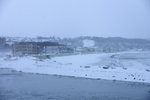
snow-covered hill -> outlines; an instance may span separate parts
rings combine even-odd
[[[87,40],[83,40],[83,47],[94,47],[95,45],[95,41],[86,39]]]

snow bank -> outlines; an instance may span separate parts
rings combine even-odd
[[[141,82],[145,82],[150,83],[150,65],[149,67],[150,62],[145,62],[144,54],[145,56],[146,54],[147,53],[143,53],[142,59],[137,57],[136,58],[138,59],[126,59],[125,55],[129,54],[128,58],[136,55],[134,54],[124,53],[104,53],[102,54],[97,54],[79,55],[56,57],[54,58],[41,61],[33,57],[24,57],[7,59],[5,58],[0,58],[0,68],[11,68],[16,70],[19,71],[45,74],[69,76],[81,77],[97,79],[117,80],[128,81]],[[146,59],[150,61],[147,56],[146,55]]]

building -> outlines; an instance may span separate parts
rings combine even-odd
[[[74,53],[74,49],[72,47],[64,45],[60,45],[58,46],[47,46],[46,49],[46,54],[51,55],[55,55],[68,54]]]
[[[6,43],[6,38],[2,37],[0,37],[0,52],[4,52],[8,51],[9,47]]]
[[[14,43],[12,47],[13,53],[13,55],[17,56],[26,55],[33,55],[42,54],[46,53],[46,47],[49,46],[59,46],[59,44],[54,42],[16,42],[18,43]]]
[[[66,45],[62,46],[59,46],[59,53],[62,54],[67,54],[74,53],[74,48],[70,46],[64,46]]]
[[[4,47],[6,43],[6,39],[2,37],[0,37],[0,47]]]

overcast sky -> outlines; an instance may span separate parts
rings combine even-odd
[[[115,37],[138,38],[150,38],[150,0],[0,0],[0,36],[48,36],[69,37],[73,37],[86,35],[90,36],[111,37]]]

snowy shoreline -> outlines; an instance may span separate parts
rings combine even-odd
[[[126,52],[122,53],[107,53],[97,54],[77,55],[59,57],[55,57],[51,59],[48,59],[40,61],[34,57],[28,57],[10,58],[8,59],[4,58],[0,58],[0,68],[10,68],[15,70],[18,71],[33,73],[46,74],[53,75],[57,75],[83,78],[98,79],[112,80],[127,81],[135,82],[150,83],[150,61],[149,63],[150,57],[150,53],[148,52]]]

